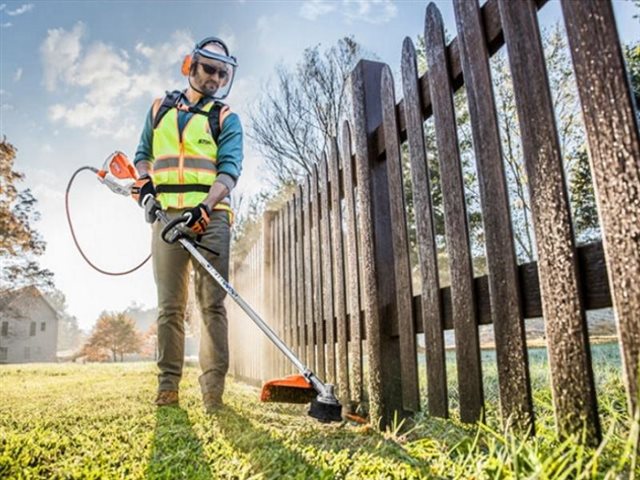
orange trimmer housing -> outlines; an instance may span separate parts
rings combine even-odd
[[[130,179],[137,180],[137,172],[135,168],[131,163],[126,155],[122,152],[116,151],[109,157],[105,161],[101,170],[98,171],[98,175],[103,179],[109,172],[115,177],[119,179]]]
[[[260,400],[264,402],[304,403],[308,403],[316,397],[317,393],[303,375],[295,374],[280,379],[276,379],[268,381],[263,385],[261,393]]]

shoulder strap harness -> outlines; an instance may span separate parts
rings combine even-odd
[[[167,91],[165,96],[161,101],[158,99],[154,102],[152,115],[153,121],[153,129],[155,130],[164,116],[170,109],[174,108],[196,114],[199,114],[207,116],[212,137],[217,144],[220,133],[222,129],[222,125],[227,116],[231,113],[229,106],[219,101],[214,101],[214,105],[208,112],[196,107],[186,105],[181,102],[182,92],[177,89],[171,92]]]

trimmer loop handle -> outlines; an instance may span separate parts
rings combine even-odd
[[[188,219],[187,220],[184,216],[180,216],[168,222],[164,227],[161,233],[162,240],[170,244],[177,242],[182,237],[186,236],[184,232],[180,231],[177,227],[179,224],[186,223]]]
[[[199,237],[194,240],[190,234],[190,229],[182,228],[180,225],[189,221],[190,217],[189,215],[183,215],[174,219],[169,221],[162,210],[158,209],[155,213],[158,220],[165,225],[161,233],[162,240],[170,244],[172,244],[180,240],[184,248],[186,242],[187,242],[198,248],[200,248],[216,256],[220,255],[218,252],[206,246],[199,242]]]

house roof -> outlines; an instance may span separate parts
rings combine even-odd
[[[58,319],[60,315],[38,288],[34,285],[29,285],[27,286],[15,289],[6,289],[0,292],[0,310],[12,303],[15,300],[20,297],[27,295],[41,299],[45,304],[54,314]]]

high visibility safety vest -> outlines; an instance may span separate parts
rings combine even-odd
[[[213,138],[207,115],[192,114],[180,135],[178,125],[178,108],[171,108],[162,117],[153,131],[153,141],[152,145],[154,157],[152,175],[152,179],[157,192],[156,197],[163,209],[172,208],[188,208],[196,206],[206,199],[210,188],[217,178],[217,156],[218,146]],[[227,198],[214,207],[215,210],[224,210],[233,215]],[[208,113],[215,104],[211,102],[201,109]]]

